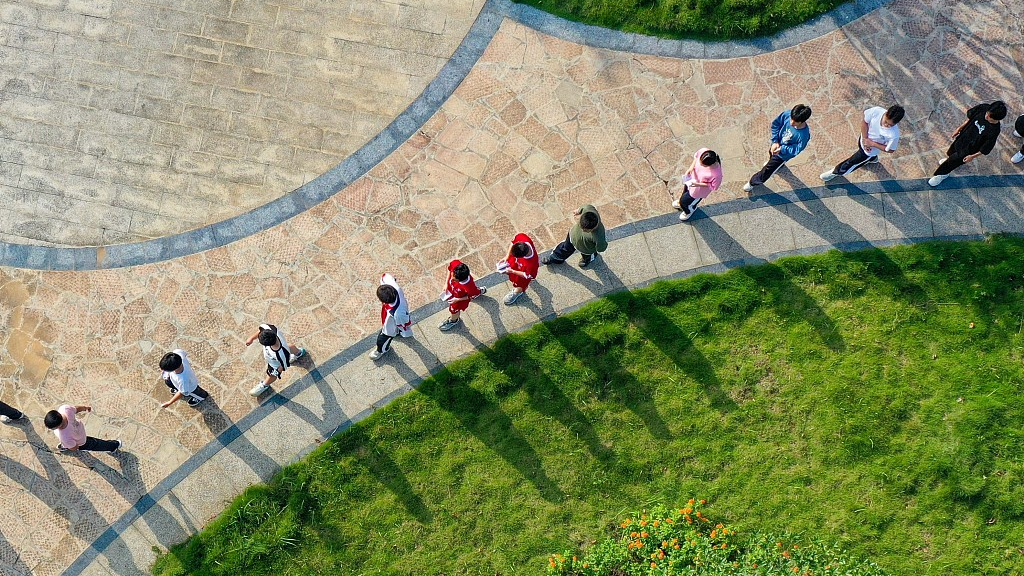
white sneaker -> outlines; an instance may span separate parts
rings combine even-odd
[[[249,394],[254,397],[258,397],[265,392],[271,387],[262,381],[261,380],[258,384],[249,391]]]
[[[753,191],[753,187],[749,182],[745,184],[744,184],[742,188],[745,192],[749,193]]]
[[[672,205],[673,208],[677,210],[681,210],[681,205],[679,201],[680,200],[674,200],[671,205]]]
[[[384,356],[388,352],[386,351],[382,352],[377,350],[378,349],[373,349],[368,355],[371,360],[377,360]]]
[[[681,212],[679,216],[679,220],[684,221],[686,221],[690,219],[694,213],[694,212],[687,213],[685,212]]]
[[[289,363],[293,363],[306,355],[306,349],[299,347],[299,354],[290,354]]]
[[[511,305],[515,303],[525,292],[521,292],[513,290],[506,295],[503,300],[506,305]]]
[[[943,182],[944,180],[948,178],[948,175],[937,175],[932,177],[928,180],[928,184],[933,187],[937,186]]]
[[[826,171],[828,172],[823,172],[820,176],[821,180],[825,182],[829,182],[838,176],[835,172],[831,171]]]
[[[1016,164],[1020,163],[1024,160],[1024,156],[1021,152],[1017,152],[1014,156],[1010,158],[1010,162]]]
[[[112,450],[110,452],[111,454],[116,453],[120,451],[123,445],[123,442],[119,440],[114,440],[117,442],[117,446]]]
[[[1014,136],[1017,137],[1022,137],[1022,135],[1016,130],[1014,130],[1013,133]]]

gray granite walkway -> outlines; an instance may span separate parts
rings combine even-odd
[[[465,327],[444,335],[435,327],[447,313],[439,302],[414,311],[416,339],[399,341],[390,355],[375,363],[366,357],[372,335],[330,359],[245,418],[183,464],[102,535],[66,573],[111,576],[141,575],[154,559],[153,548],[164,549],[195,532],[223,510],[225,504],[252,483],[266,480],[280,467],[303,457],[323,440],[373,413],[392,399],[413,390],[420,381],[446,363],[469,354],[506,333],[518,331],[544,319],[564,313],[611,292],[644,286],[656,280],[723,271],[737,266],[769,261],[788,255],[818,253],[833,249],[850,250],[934,240],[975,240],[997,233],[1024,234],[1024,183],[1019,176],[960,178],[951,189],[933,190],[922,180],[805,189],[716,204],[684,224],[673,213],[627,224],[610,231],[611,245],[596,266],[584,271],[571,264],[544,268],[524,299],[512,307],[499,303],[508,286],[494,273],[480,282],[495,289],[464,314]]]

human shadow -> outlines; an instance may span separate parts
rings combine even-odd
[[[809,191],[803,190],[796,195],[802,201],[799,205],[793,204],[786,206],[777,205],[773,206],[793,221],[814,233],[830,244],[836,246],[852,242],[862,242],[866,245],[872,243],[852,226],[840,220],[828,207]],[[876,248],[872,250],[861,250],[844,253],[844,260],[859,262],[869,269],[872,275],[884,281],[893,288],[893,295],[915,305],[923,306],[927,304],[928,298],[926,291],[907,277],[903,269],[884,251]],[[847,197],[876,212],[884,215],[883,199],[864,194],[852,194]]]
[[[705,218],[695,222],[694,229],[705,241],[705,243],[721,262],[741,261],[745,265],[735,269],[737,274],[743,275],[760,287],[764,292],[763,301],[774,308],[783,320],[789,322],[806,322],[815,332],[824,345],[835,352],[845,350],[845,343],[835,323],[809,294],[794,282],[787,271],[777,265],[755,256],[740,245],[712,218]],[[776,210],[785,211],[784,207],[775,206]]]
[[[85,494],[76,487],[55,454],[50,450],[31,425],[24,427],[28,441],[33,447],[44,474],[40,474],[31,468],[0,453],[0,463],[9,478],[21,485],[34,496],[67,521],[69,534],[74,538],[86,543],[106,557],[110,568],[120,576],[143,576],[148,573],[135,564],[132,553],[121,539],[116,537],[101,540],[100,536],[108,529],[108,523]],[[68,465],[89,467],[80,462],[82,455],[92,456],[78,450],[65,453]]]
[[[323,437],[328,438],[334,435],[338,428],[349,420],[348,415],[343,412],[329,381],[324,377],[324,372],[329,373],[340,366],[327,365],[318,367],[310,351],[299,360],[308,371],[304,378],[309,378],[309,385],[298,387],[293,385],[281,391],[277,397],[272,397],[279,405],[285,408],[309,424]],[[319,393],[322,400],[321,405],[322,416],[296,400],[297,396],[311,387],[315,388]]]
[[[364,467],[390,491],[391,491],[413,517],[422,524],[429,524],[433,519],[433,514],[408,481],[401,467],[376,443],[363,426],[357,424],[347,429],[345,433],[336,438],[331,449],[332,455],[348,454],[354,456],[356,461]]]
[[[0,534],[0,574],[7,576],[33,576],[31,568],[26,565],[20,554],[13,545],[1,531]]]
[[[626,290],[623,281],[609,268],[601,263],[596,271],[599,282],[572,266],[562,265],[553,271],[583,286],[597,296],[607,292],[604,286],[613,286],[620,290],[609,294],[605,297],[655,346],[676,365],[677,369],[693,378],[699,383],[713,408],[723,414],[735,410],[738,406],[723,389],[713,365],[693,343],[692,338],[684,332],[653,303],[639,297],[632,291]],[[617,390],[610,391],[632,411],[642,418],[653,436],[657,438],[668,439],[672,437],[667,425],[658,412],[652,392],[630,372],[621,368],[618,357],[610,357],[602,353],[607,346],[568,324],[553,332],[567,350],[584,359],[600,358],[598,364],[606,375],[612,374],[616,377],[606,381],[617,383]]]
[[[505,396],[515,389],[523,389],[527,394],[532,408],[538,412],[558,421],[583,441],[594,458],[605,463],[613,462],[616,454],[601,441],[591,422],[557,384],[554,375],[534,358],[538,351],[529,349],[523,344],[522,338],[512,337],[499,338],[492,346],[485,345],[465,330],[461,335],[474,343],[474,347],[507,376],[510,385],[494,390],[497,396]],[[494,305],[484,308],[491,316],[495,327],[501,326],[499,304],[494,300]],[[544,324],[540,323],[533,328],[553,336]]]
[[[214,441],[230,451],[251,469],[261,481],[267,482],[280,470],[280,466],[266,454],[254,446],[251,442],[230,418],[223,411],[212,396],[201,403],[197,408],[204,423],[214,436]]]
[[[563,501],[566,495],[546,474],[540,457],[527,440],[516,428],[510,417],[504,413],[498,404],[490,400],[481,392],[470,386],[460,377],[450,372],[447,367],[442,367],[433,377],[422,382],[418,387],[419,392],[432,399],[437,405],[457,419],[464,428],[519,472],[519,474],[534,486],[545,500],[555,503]],[[417,382],[421,377],[398,356],[393,356],[389,364],[408,382]],[[413,339],[407,347],[414,351],[427,366],[435,364],[437,359],[419,340]],[[483,343],[476,341],[481,348]]]

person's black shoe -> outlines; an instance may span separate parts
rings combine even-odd
[[[550,256],[546,256],[542,258],[541,263],[544,265],[551,265],[560,264],[564,262],[563,260],[557,260]]]
[[[592,264],[597,259],[596,254],[589,259],[585,257],[581,258],[579,265],[582,268],[586,268]]]

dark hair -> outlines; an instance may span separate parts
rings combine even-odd
[[[991,118],[996,121],[1000,121],[1006,117],[1007,113],[1007,108],[1004,102],[1000,101],[995,101],[989,106],[988,113]]]
[[[454,268],[452,272],[455,279],[461,282],[464,281],[470,277],[470,271],[468,266],[464,263],[460,263]]]
[[[894,125],[898,123],[903,119],[905,115],[905,111],[903,107],[899,105],[893,105],[888,108],[885,115]]]
[[[599,218],[597,214],[593,212],[586,212],[581,215],[579,223],[581,228],[588,231],[595,229],[600,222]]]
[[[721,161],[717,153],[711,150],[707,150],[701,154],[700,158],[700,162],[705,166],[711,166]]]
[[[803,104],[797,104],[791,111],[791,118],[797,122],[806,122],[811,116],[812,112],[811,108]]]
[[[61,414],[56,410],[49,410],[44,417],[44,423],[47,429],[53,430],[59,427],[63,422],[63,418]]]
[[[382,284],[377,287],[376,291],[376,295],[379,301],[386,304],[390,304],[394,302],[398,299],[398,291],[391,285]]]
[[[170,372],[176,370],[182,366],[182,359],[177,353],[169,352],[162,357],[160,361],[159,366],[162,370]]]
[[[267,329],[261,329],[259,334],[258,339],[261,345],[266,346],[271,346],[277,342],[277,336],[275,332],[271,330]]]
[[[519,258],[527,257],[531,252],[530,248],[528,244],[524,242],[518,242],[513,244],[511,248],[511,252],[512,256]]]

